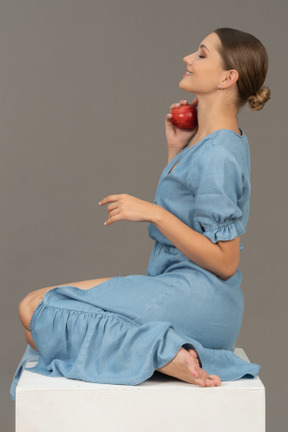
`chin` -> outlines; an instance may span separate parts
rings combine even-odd
[[[189,84],[188,86],[186,82],[185,84],[185,79],[182,79],[179,83],[179,88],[181,88],[181,89],[186,91],[190,93],[193,93],[193,91],[189,86]]]

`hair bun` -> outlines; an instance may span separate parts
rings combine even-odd
[[[270,99],[271,92],[269,88],[263,86],[258,92],[257,94],[249,97],[248,100],[249,106],[252,111],[258,111],[262,109],[267,101]]]

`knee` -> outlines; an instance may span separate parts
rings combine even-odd
[[[22,325],[28,330],[30,330],[30,321],[34,312],[35,309],[42,299],[45,293],[51,289],[50,287],[46,288],[41,288],[37,290],[31,292],[23,298],[19,305],[18,312]]]
[[[28,296],[26,296],[19,304],[18,310],[18,314],[21,322],[23,326],[27,329],[29,329],[29,323],[27,323],[27,316],[28,300]]]
[[[21,322],[25,329],[29,330],[30,328],[30,321],[34,310],[33,309],[33,300],[34,298],[33,293],[29,293],[29,294],[25,296],[21,302],[19,303],[18,312],[19,317]]]
[[[25,331],[25,339],[28,344],[36,351],[37,351],[37,348],[34,342],[30,331],[26,330]]]

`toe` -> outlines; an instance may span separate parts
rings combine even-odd
[[[210,376],[215,382],[217,386],[220,386],[222,382],[219,376],[215,375],[210,375]]]
[[[221,381],[219,377],[215,375],[209,375],[207,379],[207,386],[212,387],[216,387],[221,385]]]
[[[193,359],[199,360],[197,358],[197,354],[196,353],[193,349],[189,349],[189,353],[195,358]]]

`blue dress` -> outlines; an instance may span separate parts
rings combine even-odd
[[[28,345],[15,374],[11,387],[11,397],[15,399],[15,388],[27,360],[38,360],[37,365],[31,371],[50,376],[64,376],[68,378],[101,383],[136,385],[148,379],[158,369],[173,359],[181,347],[195,349],[202,367],[210,374],[218,374],[222,380],[236,380],[242,377],[256,377],[261,366],[241,360],[233,353],[243,318],[243,296],[241,288],[241,273],[239,269],[230,279],[224,280],[194,263],[179,251],[152,223],[148,227],[149,236],[155,241],[146,274],[113,278],[88,290],[83,290],[69,285],[54,288],[46,293],[33,314],[30,326],[33,339],[38,349],[37,353]],[[233,239],[243,234],[248,220],[250,189],[250,160],[248,139],[245,134],[239,135],[230,130],[222,129],[212,133],[194,145],[184,149],[164,168],[159,181],[154,202],[168,210],[193,229],[210,239],[212,243]]]

